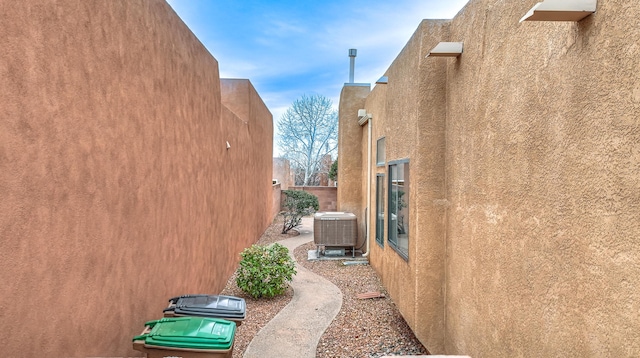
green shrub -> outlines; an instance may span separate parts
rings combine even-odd
[[[314,195],[304,191],[290,190],[286,190],[282,191],[285,195],[283,206],[285,210],[281,213],[284,217],[282,234],[286,234],[286,233],[300,224],[302,217],[312,214],[319,209],[319,205],[318,198]]]
[[[336,181],[337,180],[338,166],[338,160],[336,159],[332,164],[329,171],[328,176],[332,181]]]
[[[266,297],[268,298],[283,294],[296,271],[294,262],[289,255],[289,250],[285,247],[277,243],[270,246],[266,246],[254,245],[244,250],[241,254],[240,266],[237,274],[236,283],[239,288],[248,294],[255,298]]]

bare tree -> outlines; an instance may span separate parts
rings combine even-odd
[[[303,95],[300,99],[295,100],[293,104],[282,116],[278,125],[279,147],[285,158],[289,159],[296,174],[296,185],[303,185],[317,184],[318,175],[322,168],[322,158],[327,154],[334,154],[337,146],[338,112],[332,108],[332,101],[324,96],[318,95],[307,96]]]

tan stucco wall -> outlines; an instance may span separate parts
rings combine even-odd
[[[447,350],[479,356],[494,355],[586,357],[607,356],[636,356],[640,350],[640,263],[640,190],[640,51],[638,21],[640,2],[599,0],[597,13],[578,23],[516,23],[536,1],[514,2],[474,1],[452,23],[452,38],[465,40],[465,52],[459,61],[448,62],[449,103],[447,157],[448,196],[451,202],[448,238]]]
[[[242,119],[221,105],[221,90],[216,59],[212,57],[164,1],[25,1],[0,3],[0,22],[2,26],[0,65],[2,109],[0,113],[0,281],[0,321],[6,324],[0,355],[8,357],[65,356],[136,356],[129,339],[141,331],[144,321],[159,318],[168,297],[188,293],[218,293],[237,264],[239,250],[257,240],[270,220],[272,124],[271,116],[252,89],[248,90],[250,114]]]
[[[289,188],[289,190],[299,190],[308,192],[314,195],[318,198],[319,206],[319,210],[317,210],[321,212],[330,211],[337,211],[337,187],[315,186],[294,186]]]
[[[273,137],[273,124],[272,115],[249,80],[243,79],[221,79],[221,102],[224,108],[236,115],[228,121],[233,121],[235,127],[225,126],[226,132],[221,132],[231,139],[220,140],[220,145],[228,143],[230,147],[227,151],[231,158],[230,162],[231,167],[229,173],[235,177],[241,175],[257,175],[253,178],[243,178],[233,195],[233,204],[229,206],[234,212],[234,216],[243,217],[248,207],[252,207],[247,213],[261,212],[258,216],[251,216],[252,220],[245,223],[254,232],[262,233],[272,221],[271,213],[272,203],[272,181],[273,163],[272,159]],[[251,185],[252,189],[246,190],[245,185]],[[241,133],[243,137],[233,138]],[[238,180],[233,177],[229,180]]]
[[[366,111],[372,114],[372,193],[370,206],[372,264],[381,276],[387,289],[408,323],[428,349],[438,353],[444,350],[444,276],[445,202],[444,168],[445,92],[445,78],[440,74],[446,69],[442,63],[422,60],[427,52],[420,44],[439,38],[448,31],[447,21],[433,22],[424,21],[387,71],[390,83],[376,85],[366,101]],[[405,260],[385,241],[383,248],[375,243],[375,186],[377,173],[385,173],[385,199],[388,188],[388,171],[385,166],[376,166],[376,140],[385,136],[386,154],[386,163],[409,158],[410,176],[409,260]],[[362,165],[365,189],[366,177],[367,128],[363,126],[361,151],[365,157]],[[388,211],[385,207],[385,237],[388,230]],[[422,76],[411,75],[418,71]],[[366,191],[362,194],[366,203]]]
[[[276,179],[280,182],[282,190],[288,190],[289,186],[293,186],[294,184],[293,175],[290,168],[290,160],[283,158],[273,158],[273,179]]]
[[[272,186],[272,191],[271,214],[271,220],[273,221],[276,217],[281,211],[282,197],[282,193],[281,184],[275,184],[273,185]]]
[[[366,161],[367,151],[362,152],[362,129],[358,123],[358,109],[364,108],[365,100],[370,91],[370,84],[345,84],[341,93],[339,107],[338,154],[338,164],[337,210],[354,213],[357,217],[359,242],[363,241],[365,232],[364,221],[364,214],[365,210],[363,203],[366,198],[366,192],[363,192],[363,155]]]
[[[370,259],[410,326],[431,353],[466,354],[475,357],[565,356],[569,357],[636,356],[640,349],[640,246],[636,238],[640,235],[640,190],[640,72],[640,31],[637,27],[640,3],[600,0],[597,13],[578,23],[517,23],[537,1],[514,2],[473,0],[450,22],[424,21],[386,73],[390,84],[376,86],[366,100],[365,108],[373,115],[373,140],[386,136],[387,161],[409,157],[411,171],[410,250],[408,263],[385,244],[384,250],[372,241]],[[423,58],[438,41],[464,41],[464,52],[460,58]],[[348,179],[339,176],[339,186],[361,185],[364,170]],[[366,141],[362,141],[359,151],[366,156]]]

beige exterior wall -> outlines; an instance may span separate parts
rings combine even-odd
[[[131,338],[140,332],[145,321],[159,318],[168,298],[187,293],[218,293],[236,266],[240,250],[256,241],[271,219],[272,117],[248,81],[224,81],[220,84],[217,62],[164,1],[109,1],[71,0],[63,2],[45,0],[0,3],[0,22],[2,26],[0,68],[2,108],[0,112],[0,271],[0,321],[6,324],[0,355],[6,357],[31,357],[140,356],[131,349]]]
[[[296,186],[294,187],[290,187],[289,190],[299,190],[308,192],[318,197],[319,205],[319,211],[323,212],[326,211],[337,211],[337,187],[315,186]]]
[[[234,126],[226,125],[220,135],[221,140],[214,140],[221,145],[229,143],[229,147],[226,151],[232,159],[230,163],[229,174],[216,173],[215,175],[223,175],[231,181],[238,180],[238,176],[245,176],[258,175],[254,178],[244,178],[234,188],[232,204],[226,203],[234,209],[234,215],[241,217],[247,216],[252,218],[241,224],[249,226],[251,232],[256,232],[260,234],[270,225],[273,219],[270,214],[272,209],[272,166],[273,126],[272,115],[249,80],[243,79],[221,79],[221,102],[223,106],[223,118],[231,112],[232,116],[226,123],[233,122]],[[260,212],[261,215],[254,216],[255,212]],[[225,168],[218,168],[219,171],[225,171]],[[245,185],[251,186],[250,190]]]
[[[290,186],[294,186],[294,177],[290,167],[290,160],[283,158],[273,158],[273,179],[276,179],[280,182],[282,190],[288,190]]]
[[[416,335],[431,352],[442,352],[444,348],[444,278],[445,202],[444,168],[445,93],[445,78],[440,74],[446,70],[444,63],[421,61],[427,52],[419,45],[425,42],[432,42],[447,34],[448,24],[442,21],[424,21],[388,70],[389,84],[377,85],[367,99],[365,107],[372,116],[372,177],[371,216],[371,260],[408,324],[416,329]],[[409,217],[409,259],[405,260],[385,241],[383,247],[375,243],[375,174],[385,174],[385,199],[388,191],[388,172],[386,163],[408,159],[410,168]],[[377,139],[385,137],[386,162],[383,166],[376,166]],[[363,127],[362,153],[366,153],[367,129]],[[385,207],[385,236],[388,230],[388,211]],[[363,176],[366,178],[366,159],[363,165]],[[413,71],[422,73],[421,77],[412,75]]]
[[[366,194],[363,190],[363,182],[366,178],[363,174],[363,160],[366,161],[367,152],[361,150],[363,136],[367,136],[367,133],[362,134],[362,129],[358,123],[358,109],[364,108],[365,101],[370,92],[370,84],[355,84],[351,83],[344,86],[341,93],[339,106],[338,155],[338,171],[337,202],[337,210],[356,214],[358,218],[359,243],[365,240],[365,223],[364,216],[365,208],[363,204],[366,199]]]
[[[282,199],[282,193],[281,184],[276,184],[272,185],[272,191],[271,214],[272,220],[271,218],[272,222],[281,211]]]
[[[382,249],[372,236],[370,259],[415,334],[432,353],[465,354],[475,357],[564,356],[568,357],[635,356],[640,350],[640,232],[640,189],[640,48],[637,18],[640,14],[640,3],[599,0],[597,12],[579,23],[517,22],[537,1],[511,2],[487,0],[473,0],[451,21],[424,21],[388,70],[389,84],[376,86],[367,97],[365,107],[373,116],[373,146],[378,138],[385,136],[387,161],[409,157],[411,174],[409,261],[405,261],[386,243]],[[460,58],[423,58],[439,41],[464,41],[464,52]],[[360,186],[360,198],[367,196],[361,176],[366,176],[366,159],[355,175],[339,175],[339,187]],[[361,134],[360,155],[366,155],[366,137]],[[374,166],[376,172],[387,173],[388,169]],[[375,211],[375,191],[369,206]],[[340,123],[352,121],[341,116]],[[348,116],[357,114],[344,108]]]

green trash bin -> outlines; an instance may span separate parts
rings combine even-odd
[[[146,353],[148,358],[178,357],[187,358],[219,358],[226,357],[231,358],[235,336],[236,326],[234,322],[221,319],[200,317],[174,317],[146,322],[144,331],[140,335],[133,338],[133,349]]]

